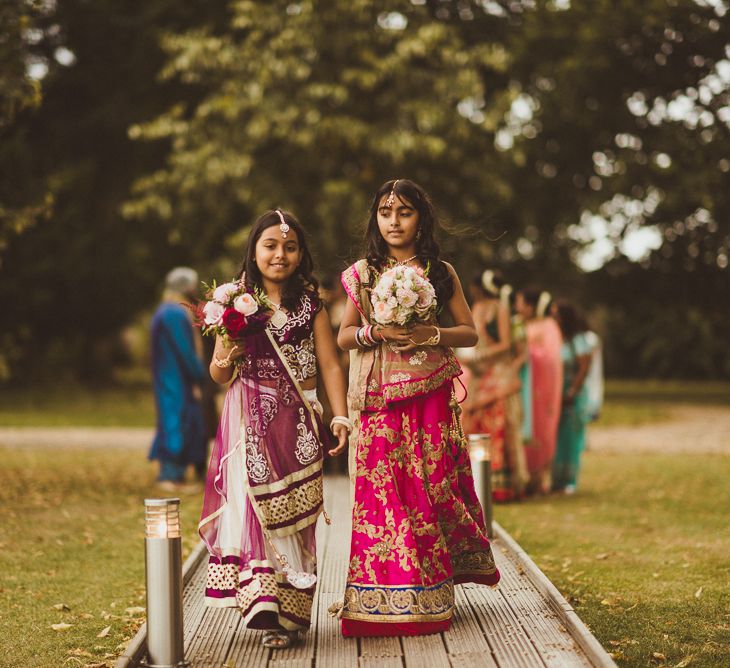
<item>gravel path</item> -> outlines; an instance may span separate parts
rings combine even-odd
[[[0,431],[0,447],[72,448],[115,448],[143,450],[150,447],[154,433],[154,429],[146,428],[69,427],[60,427],[56,428],[48,427],[39,428],[33,427],[2,427]]]
[[[675,454],[730,454],[730,407],[685,405],[675,405],[671,407],[672,416],[670,420],[641,426],[612,427],[590,426],[588,436],[590,450],[597,452],[659,452]],[[115,448],[145,450],[150,446],[154,431],[148,428],[96,428],[92,427],[36,428],[30,427],[8,428],[0,428],[0,447],[21,447],[56,448],[63,447],[86,448]]]
[[[598,452],[658,452],[674,454],[730,454],[730,408],[719,406],[701,406],[689,405],[671,405],[671,420],[639,426],[611,427],[589,426],[588,437],[588,446],[590,450]]]

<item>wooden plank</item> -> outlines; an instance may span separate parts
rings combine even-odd
[[[490,647],[461,586],[456,586],[455,591],[455,597],[456,607],[451,628],[443,634],[448,653],[453,666],[454,656],[461,656],[461,664],[468,665],[471,658],[466,655],[474,654],[480,658],[480,666],[497,666],[492,655]]]
[[[616,668],[616,664],[582,621],[572,607],[552,583],[542,572],[527,554],[501,526],[495,522],[495,534],[511,554],[533,584],[545,597],[570,635],[585,653],[591,665],[601,668]]]
[[[198,629],[191,641],[185,657],[195,668],[212,668],[220,666],[222,657],[225,657],[241,622],[240,614],[234,610],[222,608],[220,609],[212,609]]]
[[[517,617],[503,597],[495,590],[483,586],[464,590],[465,594],[485,635],[495,660],[499,666],[508,666],[512,668],[533,668],[545,666],[539,653],[525,633]]]
[[[273,650],[264,647],[261,643],[264,633],[260,631],[245,629],[242,627],[240,631],[235,635],[234,640],[225,659],[222,663],[227,663],[232,666],[250,668],[266,668]]]
[[[490,654],[486,654],[479,652],[473,651],[454,654],[449,654],[450,665],[454,668],[483,668],[493,666],[497,666]]]
[[[403,668],[403,657],[387,656],[389,657],[359,657],[359,668]]]
[[[268,668],[312,668],[313,659],[308,658],[290,659],[278,659],[278,650],[273,651],[273,657],[268,664]]]
[[[360,639],[360,657],[368,658],[377,657],[399,657],[404,655],[399,637],[364,637]]]
[[[443,638],[441,634],[430,634],[432,635],[412,636],[401,637],[406,668],[407,667],[419,668],[425,666],[437,668],[449,666],[449,661]]]
[[[591,665],[587,656],[562,624],[557,614],[544,597],[533,585],[525,573],[511,557],[507,550],[502,559],[498,559],[503,575],[500,582],[499,591],[515,612],[526,633],[540,650],[543,659],[547,665],[555,668],[584,667]],[[496,555],[501,555],[503,547],[494,550]]]
[[[319,593],[319,603],[316,620],[317,628],[316,651],[316,668],[338,668],[343,667],[356,668],[358,664],[358,653],[357,640],[353,638],[344,638],[341,633],[338,619],[329,616],[327,609],[334,601],[339,599],[335,594]]]

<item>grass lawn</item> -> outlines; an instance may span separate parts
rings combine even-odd
[[[94,387],[73,384],[54,387],[10,389],[5,387],[0,390],[0,427],[63,427],[67,426],[114,427],[153,427],[155,423],[155,406],[150,384],[135,383],[110,386]]]
[[[572,604],[620,666],[730,666],[730,527],[727,510],[730,506],[730,457],[710,456],[588,454],[586,458],[580,489],[575,496],[540,499],[495,508],[496,519],[514,536]]]
[[[112,665],[144,618],[144,588],[143,497],[158,496],[153,486],[155,471],[142,452],[123,450],[97,451],[0,449],[3,464],[0,471],[0,624],[4,632],[0,641],[0,667]],[[181,506],[184,533],[183,558],[196,543],[195,533],[201,497],[186,497]],[[69,628],[57,631],[52,629],[53,624],[70,624]]]

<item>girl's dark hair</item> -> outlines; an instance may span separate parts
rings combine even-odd
[[[585,321],[576,308],[570,301],[564,299],[560,299],[556,302],[558,322],[565,341],[569,341],[578,334],[586,330]]]
[[[306,236],[301,225],[294,215],[288,211],[280,210],[286,222],[290,228],[289,234],[296,233],[302,255],[302,260],[283,288],[282,299],[282,305],[289,311],[295,310],[303,294],[307,290],[317,291],[318,283],[313,274],[313,260],[307,244]],[[261,271],[255,262],[255,253],[256,245],[264,230],[270,227],[280,225],[281,221],[276,210],[270,210],[261,215],[255,222],[249,235],[243,262],[237,278],[245,277],[247,287],[254,287],[263,288]]]
[[[484,270],[474,275],[472,281],[472,285],[478,288],[486,295],[492,298],[499,298],[499,292],[496,293],[486,288],[483,282],[484,273],[488,270]],[[501,271],[497,269],[492,269],[493,276],[492,277],[492,282],[498,290],[506,284],[506,281]]]
[[[382,197],[394,190],[395,196],[407,200],[415,209],[419,215],[416,245],[417,258],[424,267],[429,266],[429,279],[435,288],[439,309],[443,308],[454,293],[454,283],[445,263],[440,260],[440,249],[435,239],[435,231],[439,226],[437,214],[429,196],[422,187],[408,179],[399,179],[386,181],[377,191],[371,203],[366,233],[366,258],[369,264],[380,272],[388,264],[389,252],[388,246],[378,227],[377,214]]]
[[[539,301],[540,296],[543,291],[539,288],[535,286],[530,286],[525,288],[517,291],[522,294],[524,301],[529,305],[536,309]]]

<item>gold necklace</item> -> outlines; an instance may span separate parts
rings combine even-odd
[[[392,257],[388,258],[393,261],[392,267],[393,265],[393,267],[401,265],[406,265],[413,260],[418,258],[418,254],[416,254],[411,257],[401,261],[397,261]]]

